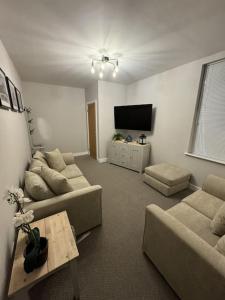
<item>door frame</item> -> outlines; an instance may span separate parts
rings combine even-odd
[[[90,155],[90,151],[89,136],[89,127],[88,110],[88,104],[95,104],[95,116],[96,132],[96,160],[100,159],[99,158],[99,141],[98,134],[99,136],[98,127],[98,105],[97,100],[92,100],[94,101],[90,101],[86,102],[86,116],[87,132],[87,139],[88,151]]]

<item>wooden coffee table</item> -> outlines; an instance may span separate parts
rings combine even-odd
[[[38,227],[40,230],[40,234],[48,239],[48,258],[45,264],[41,267],[28,274],[25,272],[23,267],[24,259],[23,253],[26,246],[26,240],[27,236],[21,231],[19,232],[15,252],[8,294],[9,297],[13,296],[24,290],[28,290],[33,286],[42,280],[68,265],[72,273],[70,278],[73,280],[74,294],[74,299],[79,299],[79,292],[77,270],[76,266],[77,258],[79,255],[75,240],[72,232],[71,227],[66,211],[64,211],[32,223],[31,228]]]

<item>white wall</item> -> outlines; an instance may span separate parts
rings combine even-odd
[[[24,171],[26,169],[30,155],[30,149],[26,123],[24,113],[20,114],[15,112],[0,109],[0,186],[0,201],[1,205],[0,210],[0,234],[1,238],[0,247],[0,258],[1,256],[0,265],[0,299],[3,299],[7,283],[9,268],[9,264],[11,256],[11,252],[14,239],[14,228],[12,224],[12,219],[14,211],[14,207],[12,207],[2,200],[7,188],[13,185],[18,186],[23,181]],[[0,66],[6,74],[14,83],[19,90],[21,90],[21,82],[20,78],[1,41],[0,42]]]
[[[125,105],[126,95],[126,86],[121,84],[107,82],[105,81],[98,81],[98,116],[99,138],[99,156],[100,160],[107,158],[107,149],[109,141],[111,140],[114,132],[115,132],[114,125],[114,106]]]
[[[155,118],[154,131],[148,138],[152,146],[151,159],[152,163],[167,162],[173,163],[187,168],[192,172],[193,176],[192,182],[200,187],[204,179],[208,174],[212,173],[216,175],[225,177],[225,166],[215,163],[191,157],[184,155],[188,148],[197,97],[200,79],[202,64],[221,58],[225,58],[225,52],[221,52],[216,54],[191,63],[186,64],[165,72],[134,83],[127,87],[127,91],[126,104],[135,104],[152,103],[156,111]]]
[[[98,97],[98,81],[95,82],[91,84],[87,87],[85,89],[85,98],[86,102],[88,102],[97,101]]]
[[[35,144],[42,144],[49,150],[58,147],[61,151],[79,153],[87,151],[87,136],[86,119],[85,100],[84,89],[60,86],[43,84],[30,82],[23,82],[23,90],[25,103],[32,108],[32,115],[34,119],[35,131],[34,130],[33,140]]]

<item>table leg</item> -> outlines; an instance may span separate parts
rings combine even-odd
[[[79,286],[77,264],[77,260],[75,259],[71,261],[70,261],[69,265],[70,265],[71,274],[72,284],[73,282],[74,294],[74,300],[78,300],[80,299]]]

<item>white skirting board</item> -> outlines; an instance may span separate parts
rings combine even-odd
[[[89,153],[89,151],[84,151],[86,152],[80,152],[74,153],[72,154],[76,157],[79,156],[88,155]]]
[[[107,162],[107,158],[99,158],[98,161],[100,163],[106,163]]]

